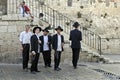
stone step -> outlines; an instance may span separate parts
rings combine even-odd
[[[23,21],[27,21],[31,18],[27,17],[22,17],[17,14],[8,14],[10,15],[6,15],[2,16],[2,20],[5,21],[21,21],[19,20]],[[13,18],[13,16],[14,16],[14,17]]]

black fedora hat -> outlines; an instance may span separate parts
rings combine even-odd
[[[39,29],[40,32],[42,30],[41,27],[37,27],[39,26],[33,28],[33,33],[35,33],[35,30],[38,29]]]
[[[74,22],[73,27],[75,27],[75,28],[79,26],[80,24],[78,22]]]
[[[41,30],[44,32],[48,32],[49,34],[49,30],[47,29]]]
[[[50,26],[46,27],[43,31],[42,29],[43,33],[45,30],[45,32],[49,32]]]
[[[39,17],[43,17],[45,15],[43,13],[39,13]]]
[[[63,30],[59,25],[56,29],[55,27],[55,30],[59,30],[63,31]]]

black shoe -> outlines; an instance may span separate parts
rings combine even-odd
[[[56,71],[60,71],[60,69],[58,68],[53,69]]]
[[[29,70],[32,68],[27,68]]]
[[[38,70],[36,71],[34,72],[41,72]]]
[[[63,70],[62,69],[58,67],[59,70]]]
[[[53,67],[50,65],[48,65],[48,67]]]
[[[35,71],[31,71],[31,74],[36,74],[36,72]]]
[[[76,65],[75,67],[74,65],[74,69],[77,69]]]

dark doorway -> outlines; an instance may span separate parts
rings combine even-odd
[[[68,6],[70,6],[71,8],[72,4],[72,0],[68,0],[67,4],[68,2]]]
[[[7,0],[0,0],[0,15],[6,15],[7,13]]]

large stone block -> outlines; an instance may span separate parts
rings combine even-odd
[[[7,46],[5,45],[1,45],[0,49],[1,48],[0,50],[2,51],[0,53],[6,53],[4,52],[8,51]]]
[[[10,32],[9,33],[7,32],[7,33],[4,33],[4,36],[3,37],[4,37],[4,40],[10,40],[10,39],[13,39],[11,38],[11,33]],[[4,36],[5,36],[5,37]]]
[[[13,21],[18,20],[18,17],[13,15],[7,16],[9,15],[4,15],[6,16],[2,16],[2,20],[9,20]],[[13,16],[14,16],[14,17],[13,18]]]
[[[8,22],[9,25],[7,26],[16,26],[17,22],[16,20],[14,21],[12,21],[12,20]]]
[[[0,25],[4,26],[8,26],[8,22],[2,21],[0,21]]]
[[[8,32],[17,32],[17,27],[15,26],[8,26]]]
[[[7,32],[8,27],[6,26],[0,26],[0,32]]]
[[[17,31],[20,35],[20,31],[21,32],[25,30],[25,26],[23,25],[20,26],[19,24],[17,27]]]
[[[4,45],[4,41],[2,40],[0,40],[0,45]]]
[[[15,33],[11,33],[11,38],[16,39],[18,39],[20,34],[19,32],[13,32]]]
[[[31,23],[27,21],[19,21],[15,24],[19,27],[22,27],[26,25],[29,25]]]
[[[0,40],[3,40],[4,36],[3,37],[4,33],[2,32],[0,32]]]
[[[14,44],[14,43],[10,45],[7,45],[8,50],[6,51],[11,54],[12,53],[16,53],[16,48]]]

